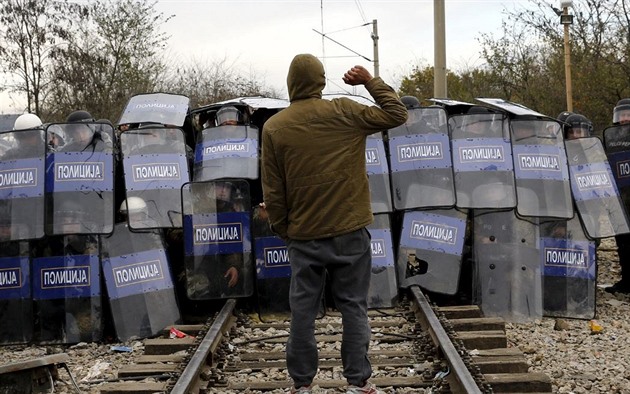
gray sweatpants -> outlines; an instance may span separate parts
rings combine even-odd
[[[329,273],[331,289],[337,309],[342,313],[343,332],[341,354],[344,369],[343,374],[349,384],[361,386],[373,374],[367,355],[371,332],[367,315],[367,298],[371,274],[371,256],[370,237],[367,229],[363,228],[350,233],[330,238],[306,241],[290,240],[287,245],[292,272],[290,290],[291,328],[287,346],[287,369],[296,387],[310,385],[316,374],[318,367],[318,354],[314,331],[315,320],[320,308],[326,269]]]

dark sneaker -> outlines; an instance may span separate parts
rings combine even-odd
[[[362,387],[352,385],[348,387],[346,394],[381,394],[384,392],[377,390],[375,385],[369,382],[365,382],[367,383]]]
[[[630,283],[622,282],[624,281],[620,281],[618,282],[612,286],[605,288],[605,291],[613,294],[618,293],[630,294]]]

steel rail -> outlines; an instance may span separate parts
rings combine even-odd
[[[470,394],[481,394],[482,392],[478,386],[470,372],[455,348],[429,303],[427,299],[418,286],[415,285],[410,287],[411,294],[422,313],[419,316],[432,338],[435,344],[440,348],[450,367],[450,371],[456,381],[459,390],[455,391]]]
[[[218,314],[202,341],[176,383],[170,393],[175,394],[186,394],[190,392],[207,360],[209,355],[216,347],[221,340],[223,331],[230,321],[234,311],[236,303],[236,299],[229,299]]]

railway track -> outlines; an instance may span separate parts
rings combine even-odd
[[[529,366],[520,350],[508,347],[503,319],[483,317],[476,306],[434,307],[418,287],[411,287],[407,298],[399,307],[385,310],[371,310],[369,314],[373,334],[370,349],[370,358],[374,372],[371,381],[386,393],[535,393],[552,392],[551,378],[543,374],[528,372]],[[119,382],[107,382],[99,386],[100,392],[110,394],[135,393],[225,393],[286,392],[291,383],[287,379],[284,349],[290,324],[286,321],[263,322],[237,312],[235,300],[228,300],[222,310],[205,325],[175,326],[177,330],[187,334],[184,338],[169,338],[170,328],[165,329],[164,338],[145,339],[145,352],[130,365],[118,371]],[[342,392],[345,387],[339,353],[341,337],[341,315],[334,311],[327,311],[325,316],[316,321],[316,331],[320,353],[320,369],[314,382],[315,392],[328,393]]]

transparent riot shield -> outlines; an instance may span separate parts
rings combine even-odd
[[[271,231],[265,210],[259,206],[254,209],[252,230],[256,261],[256,287],[260,320],[266,321],[287,319],[290,314],[289,297],[291,270],[286,243]]]
[[[419,285],[429,291],[444,294],[452,295],[457,292],[462,262],[462,258],[467,222],[466,218],[467,214],[456,209],[446,210],[409,211],[404,213],[398,253],[397,266],[399,287],[407,287],[413,285]]]
[[[193,181],[204,181],[224,178],[259,179],[259,129],[252,125],[224,125],[204,129],[201,133],[200,139],[196,145],[193,177]]]
[[[147,94],[141,94],[131,97],[124,110],[118,123],[120,125],[125,124],[156,123],[164,125],[172,125],[178,127],[182,127],[189,108],[189,98],[185,96],[181,95],[162,93],[151,93]]]
[[[398,303],[398,289],[396,275],[396,261],[393,246],[390,218],[388,214],[379,214],[374,216],[374,222],[367,227],[371,236],[371,249],[372,265],[370,286],[368,296],[368,308],[388,308],[395,307]]]
[[[252,258],[250,224],[250,197],[248,183],[243,180],[224,180],[220,181],[186,183],[182,188],[182,201],[184,216],[184,241],[187,296],[192,300],[219,299],[251,296],[253,292],[254,269]]]
[[[11,148],[7,149],[0,158],[0,242],[36,239],[44,237],[45,195],[45,184],[44,180],[45,168],[45,137],[44,130],[22,130],[13,132],[2,133],[0,137],[5,141],[9,141]]]
[[[506,126],[507,120],[503,114],[495,113],[455,115],[449,119],[449,125],[453,156],[454,182],[456,194],[456,205],[460,208],[488,208],[492,209],[507,208],[514,208],[516,204],[516,195],[514,171],[510,141]]]
[[[13,344],[24,344],[32,341],[33,331],[33,302],[31,294],[31,274],[29,254],[30,248],[28,242],[14,242],[0,243],[0,344],[4,345]]]
[[[107,234],[113,232],[114,218],[114,159],[111,140],[104,141],[103,136],[113,132],[112,126],[100,123],[74,123],[72,124],[52,124],[47,127],[47,134],[52,134],[51,130],[65,137],[64,144],[56,147],[49,145],[46,161],[46,196],[48,200],[46,211],[46,234],[51,235],[76,234]]]
[[[603,132],[604,140],[604,146],[617,187],[627,211],[630,207],[630,124],[607,127]]]
[[[409,119],[405,124],[388,131],[389,155],[394,206],[398,210],[432,207],[449,207],[455,205],[455,198],[451,152],[446,119],[446,113],[443,109],[430,107],[409,110]]]
[[[121,134],[121,145],[127,198],[138,197],[143,200],[146,210],[143,215],[129,216],[129,224],[132,230],[156,228],[171,228],[182,227],[181,200],[180,190],[182,185],[190,180],[186,149],[183,133],[180,129],[163,127],[148,127],[134,130],[129,130]]]
[[[540,240],[541,258],[543,270],[543,307],[545,316],[591,319],[595,317],[597,276],[596,253],[596,246],[594,241],[587,238],[578,217],[568,220],[551,221],[540,224]]]
[[[518,219],[513,210],[501,211],[473,210],[473,257],[476,269],[475,290],[477,301],[485,316],[500,316],[508,321],[523,322],[542,317],[542,291],[539,240],[537,219],[530,221]]]
[[[569,165],[571,186],[578,213],[584,225],[585,230],[589,237],[598,239],[630,232],[626,211],[620,196],[609,164],[601,142],[597,137],[588,137],[565,141]]]
[[[566,155],[561,126],[556,120],[511,120],[511,135],[515,176],[516,180],[517,210],[518,215],[526,217],[539,217],[570,218],[574,215]]]
[[[36,256],[33,260],[32,275],[35,324],[34,341],[38,343],[61,343],[68,344],[82,342],[97,342],[103,338],[103,318],[101,300],[101,284],[98,237],[90,235],[67,235],[63,236],[48,237],[40,242]]]
[[[386,157],[382,133],[368,135],[366,142],[366,166],[369,182],[371,201],[371,209],[374,214],[390,212],[393,212],[392,204],[389,166]]]
[[[117,223],[112,235],[103,238],[102,255],[103,272],[116,333],[120,341],[153,336],[158,334],[167,326],[180,323],[181,318],[176,298],[172,276],[162,237],[158,231],[131,232],[127,223]]]

